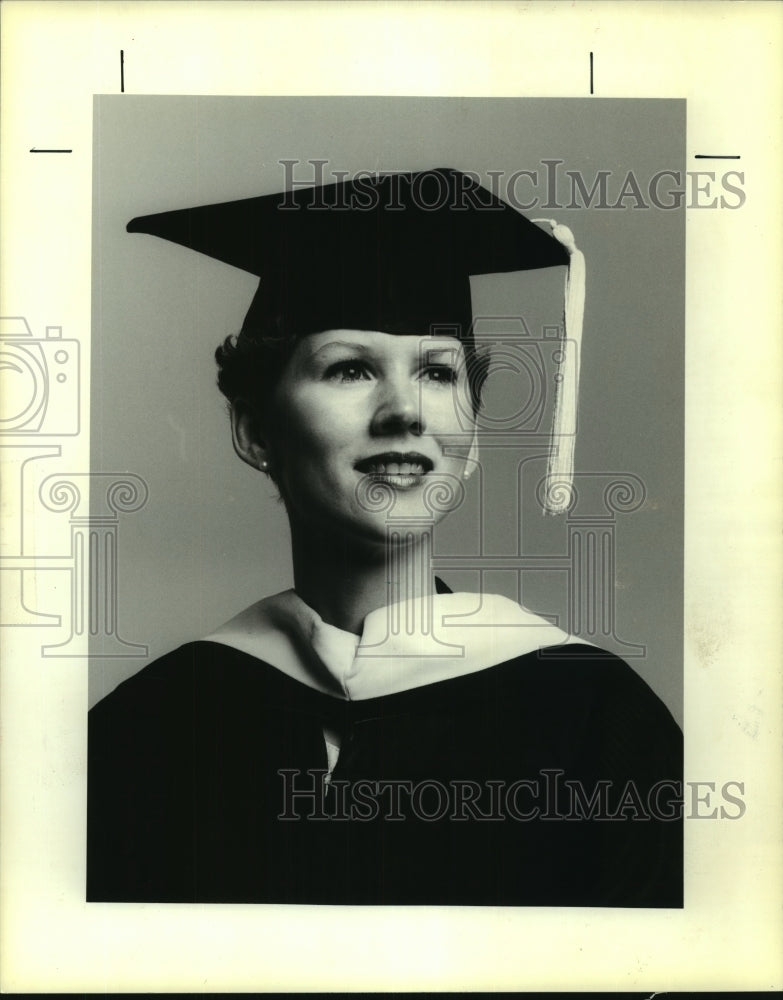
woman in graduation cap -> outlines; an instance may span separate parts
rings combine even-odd
[[[628,665],[500,596],[451,593],[430,568],[431,527],[462,499],[462,484],[477,466],[476,421],[487,364],[474,343],[470,275],[566,266],[566,326],[573,337],[582,325],[583,263],[566,228],[542,229],[458,170],[443,169],[343,183],[135,219],[127,229],[164,238],[257,274],[261,281],[241,331],[218,349],[219,386],[230,402],[234,449],[243,460],[275,483],[291,527],[294,588],[254,604],[201,641],[181,647],[130,678],[92,710],[89,741],[88,899],[112,901],[681,906],[680,733],[665,707]],[[566,507],[574,439],[556,428],[547,501],[553,513]],[[555,419],[562,427],[572,420],[576,397],[576,357],[564,362]]]

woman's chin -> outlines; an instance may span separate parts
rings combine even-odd
[[[375,559],[383,559],[392,548],[398,549],[416,546],[430,534],[434,522],[431,513],[424,510],[423,505],[419,504],[404,509],[398,507],[395,516],[389,516],[388,512],[359,511],[355,517],[320,518],[316,517],[291,522],[292,537],[305,547],[311,556],[320,549],[325,556],[330,552],[335,558],[343,556],[352,551],[357,555],[369,556]]]
[[[393,513],[383,512],[367,514],[345,526],[347,533],[358,540],[362,540],[371,546],[385,548],[392,544],[414,544],[429,534],[435,523],[430,512],[426,511],[421,503],[405,503],[397,505]]]
[[[450,511],[458,506],[461,498],[461,484],[455,475],[443,474],[372,473],[362,476],[352,489],[345,490],[345,486],[323,491],[318,500],[331,493],[333,503],[312,502],[304,504],[300,491],[300,502],[295,505],[287,504],[292,535],[324,549],[364,548],[370,551],[382,551],[390,545],[413,545],[425,537]]]

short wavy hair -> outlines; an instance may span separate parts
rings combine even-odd
[[[296,339],[256,336],[243,331],[238,334],[227,337],[216,350],[215,357],[218,368],[217,383],[221,392],[232,406],[239,399],[252,403],[263,413],[273,396],[277,385],[297,343]],[[474,417],[481,407],[482,390],[487,377],[490,359],[488,352],[477,350],[472,341],[464,344],[467,375]]]

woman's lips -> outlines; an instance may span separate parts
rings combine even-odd
[[[371,477],[374,481],[383,483],[400,488],[409,488],[421,485],[425,475],[433,469],[433,462],[425,456],[418,454],[389,453],[371,456],[356,463],[355,467],[358,471]]]
[[[373,463],[368,464],[367,472],[371,474],[396,475],[424,475],[424,464],[407,462],[399,463],[394,462],[384,463]]]
[[[355,463],[355,467],[358,471],[372,474],[395,475],[424,475],[433,469],[433,462],[425,456],[418,453],[401,453],[391,452],[370,456]]]

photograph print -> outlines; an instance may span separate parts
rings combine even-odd
[[[94,99],[91,512],[115,505],[117,488],[132,493],[103,552],[90,550],[92,587],[105,601],[91,628],[86,897],[89,902],[560,906],[678,908],[683,905],[682,643],[685,218],[685,101],[616,99],[121,97]]]

